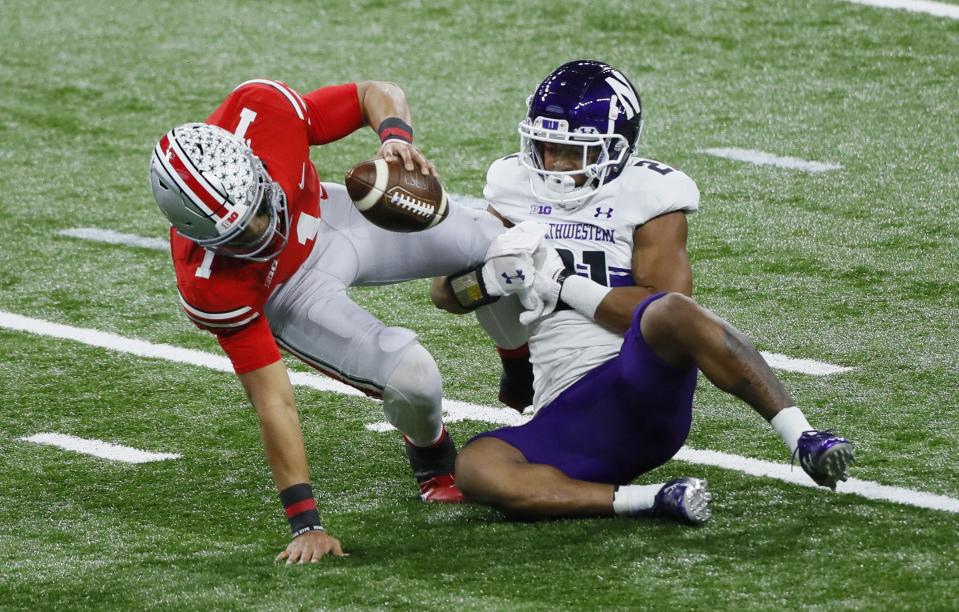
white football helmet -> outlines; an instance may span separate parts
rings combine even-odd
[[[190,123],[175,128],[166,134],[154,148],[151,164],[151,184],[156,202],[178,233],[207,249],[228,256],[256,261],[266,261],[276,256],[286,245],[289,232],[289,221],[285,194],[279,185],[271,179],[264,166],[248,146],[229,132],[219,127],[202,123]]]

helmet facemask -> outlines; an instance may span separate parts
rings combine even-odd
[[[619,173],[631,153],[627,139],[618,133],[603,134],[588,126],[570,131],[566,120],[537,117],[531,121],[528,117],[518,125],[521,140],[520,163],[530,171],[530,182],[534,195],[546,201],[555,203],[564,208],[576,209],[605,184],[610,176]],[[579,168],[571,170],[551,170],[546,168],[542,151],[546,142],[569,147],[581,148],[581,161]],[[580,185],[576,185],[578,176],[583,178]]]
[[[249,202],[260,202],[248,208],[245,217],[240,219],[228,234],[224,234],[218,241],[217,245],[208,246],[199,240],[195,241],[200,245],[227,256],[254,261],[267,261],[280,253],[288,242],[289,228],[289,221],[286,197],[279,185],[271,181],[263,181],[252,187]]]

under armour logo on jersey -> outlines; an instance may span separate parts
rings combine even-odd
[[[598,218],[603,214],[607,219],[611,218],[614,211],[611,207],[606,210],[603,210],[602,207],[596,207],[595,209],[594,218]]]
[[[506,284],[512,284],[512,281],[515,280],[525,281],[526,276],[521,269],[517,269],[515,275],[510,275],[504,271],[501,275],[504,279]]]

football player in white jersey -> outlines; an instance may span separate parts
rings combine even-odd
[[[475,437],[457,458],[457,483],[469,499],[524,517],[628,515],[671,517],[695,525],[710,517],[706,482],[690,476],[652,485],[629,484],[638,476],[660,466],[676,454],[689,434],[697,372],[701,370],[714,385],[744,400],[768,420],[816,483],[832,488],[845,478],[854,453],[850,440],[812,428],[778,378],[743,334],[692,301],[692,275],[686,249],[687,217],[698,209],[699,191],[690,177],[664,163],[633,156],[642,130],[643,111],[637,90],[622,73],[602,62],[583,60],[565,64],[549,74],[530,98],[528,114],[520,124],[521,151],[491,164],[484,194],[491,208],[510,229],[494,241],[483,266],[434,282],[433,298],[438,307],[462,313],[499,299],[521,301],[534,377],[534,418],[524,425],[499,429]],[[476,312],[486,328],[488,323],[482,307]]]

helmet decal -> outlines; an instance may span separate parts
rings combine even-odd
[[[641,113],[641,108],[638,96],[626,78],[616,70],[612,70],[612,75],[606,78],[605,80],[615,92],[618,100],[622,103],[627,119],[631,119],[634,115]],[[611,107],[614,99],[611,98]]]
[[[185,153],[175,138],[171,139],[169,134],[163,137],[158,146],[162,152],[156,157],[179,188],[190,195],[190,202],[199,209],[204,216],[214,216],[222,219],[225,215],[226,194],[221,190],[215,189],[208,178],[203,175],[201,170],[195,166],[189,155]]]

